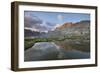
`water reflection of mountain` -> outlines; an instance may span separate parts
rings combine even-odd
[[[74,49],[70,48],[72,49],[65,49],[57,45],[53,42],[39,42],[41,43],[36,43],[34,46],[29,49],[25,51],[25,55],[24,60],[27,61],[34,61],[49,60],[55,60],[70,59],[85,59],[83,58],[87,59],[85,58],[90,58],[90,56],[89,52],[85,52],[81,50],[82,51],[72,48]]]
[[[60,41],[57,41],[54,43],[62,48],[64,48],[66,50],[74,50],[72,49],[77,50],[84,52],[90,52],[90,43],[89,42],[91,41],[87,40],[82,40],[76,39],[70,40],[72,39],[67,39],[63,41],[58,42]]]

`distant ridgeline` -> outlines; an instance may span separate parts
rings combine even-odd
[[[52,31],[48,33],[50,36],[55,37],[55,36],[60,37],[65,37],[78,36],[87,36],[85,37],[89,38],[90,32],[90,21],[88,20],[83,20],[85,21],[81,21],[76,23],[68,22],[70,23],[65,23],[62,25],[58,27],[56,27],[55,31]]]
[[[56,29],[52,31],[48,31],[48,33],[42,32],[32,31],[28,29],[24,29],[24,30],[25,35],[23,36],[28,37],[41,37],[39,38],[44,37],[50,37],[48,38],[52,37],[57,38],[55,37],[59,38],[66,37],[76,36],[80,36],[88,38],[90,38],[90,21],[89,20],[85,20],[83,21],[82,21],[74,23],[70,22],[66,22],[63,24],[55,28]]]
[[[31,31],[33,30],[28,29],[24,29],[24,36],[27,37],[36,37],[40,36],[45,35],[45,32]]]

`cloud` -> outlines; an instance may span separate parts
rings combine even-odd
[[[55,26],[55,24],[50,22],[46,22],[47,25],[50,26]]]
[[[56,24],[57,23],[47,22],[46,23],[47,28],[48,26],[48,30],[54,30],[54,28]]]
[[[25,28],[28,28],[34,30],[34,29],[37,30],[42,31],[46,31],[47,29],[47,27],[45,26],[43,26],[43,22],[40,18],[36,16],[31,12],[25,12],[24,19],[24,24]]]
[[[31,12],[27,12],[26,14],[25,12],[24,21],[25,27],[29,27],[32,28],[33,26],[37,26],[38,24],[42,24],[42,20],[38,18],[38,17],[33,15]]]
[[[57,15],[58,20],[62,20],[64,17],[63,16],[59,14],[60,15]]]
[[[24,17],[24,24],[25,28],[33,30],[37,30],[42,32],[46,32],[52,30],[54,28],[55,24],[56,23],[47,22],[49,21],[44,21],[37,16],[34,15],[33,12],[25,12]]]

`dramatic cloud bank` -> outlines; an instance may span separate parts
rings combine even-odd
[[[26,12],[24,16],[24,24],[25,28],[29,29],[43,32],[47,32],[53,29],[54,25],[55,27],[54,23],[52,23],[44,21],[38,17],[33,14],[31,13],[33,12]]]

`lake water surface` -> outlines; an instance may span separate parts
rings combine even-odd
[[[87,47],[82,44],[78,42],[76,44],[74,43],[75,44],[72,43],[70,44],[66,42],[58,42],[60,43],[56,42],[39,42],[37,43],[36,43],[30,48],[26,50],[25,49],[24,57],[24,61],[35,61],[50,60],[55,60],[70,59],[83,59],[90,58],[90,51],[88,50],[89,48],[87,44],[86,43]]]

